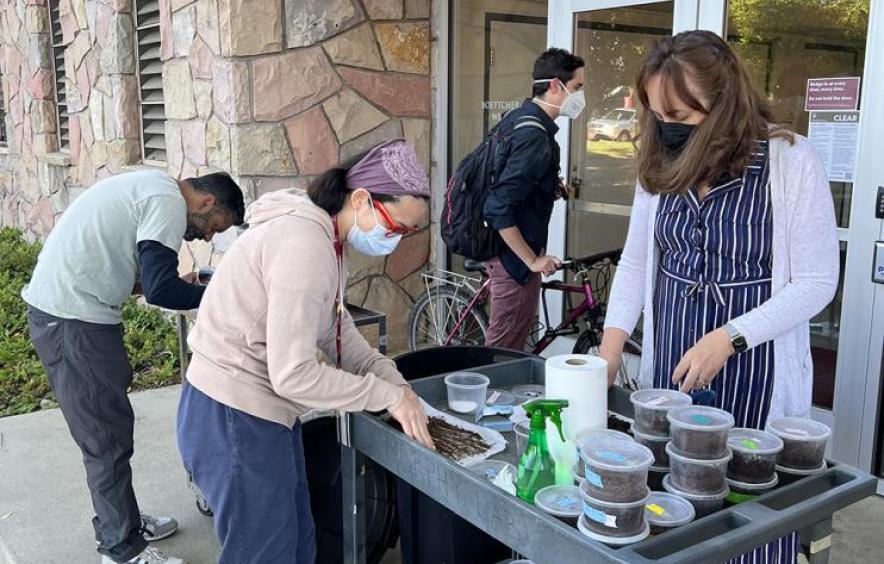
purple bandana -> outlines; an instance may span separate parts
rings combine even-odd
[[[363,188],[374,194],[383,194],[393,196],[402,196],[406,195],[430,197],[430,189],[427,174],[418,160],[413,148],[402,139],[395,139],[376,146],[362,159],[349,170],[346,177],[348,189],[352,190]]]

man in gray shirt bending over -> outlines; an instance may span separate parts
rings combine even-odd
[[[211,239],[214,234],[243,223],[244,205],[241,189],[228,174],[220,173],[178,181],[162,171],[149,170],[122,174],[98,182],[70,205],[46,240],[30,282],[21,295],[28,304],[29,332],[72,436],[82,453],[95,513],[93,524],[103,562],[128,562],[136,564],[180,564],[182,560],[168,557],[148,546],[148,542],[170,536],[178,529],[175,520],[141,514],[133,492],[130,459],[133,453],[134,415],[126,393],[134,375],[124,346],[121,308],[139,282],[148,303],[170,309],[187,310],[198,307],[205,288],[178,277],[178,253],[183,240]]]

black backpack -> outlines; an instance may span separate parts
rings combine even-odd
[[[450,251],[468,259],[484,261],[497,257],[503,244],[498,232],[487,223],[484,217],[483,208],[488,195],[505,163],[505,158],[495,159],[496,155],[505,148],[509,136],[518,129],[525,127],[534,127],[547,131],[539,119],[532,116],[523,116],[514,120],[515,124],[511,128],[505,118],[492,129],[483,142],[479,145],[460,162],[448,184],[445,205],[441,219],[441,236]]]

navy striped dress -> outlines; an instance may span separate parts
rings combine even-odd
[[[742,176],[721,181],[711,188],[702,202],[695,191],[662,195],[655,223],[655,238],[661,254],[654,301],[655,334],[654,385],[659,388],[675,388],[670,378],[684,354],[706,334],[767,301],[771,295],[772,249],[773,226],[769,182],[768,142],[762,140]],[[767,342],[732,357],[710,385],[715,394],[715,405],[733,414],[736,426],[764,429],[770,406],[774,374],[773,342]],[[797,532],[731,561],[739,564],[770,563],[795,563],[798,546]]]

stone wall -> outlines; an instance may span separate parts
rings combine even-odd
[[[232,173],[243,188],[247,202],[275,189],[304,188],[312,178],[339,162],[364,151],[383,140],[402,136],[411,142],[429,172],[431,162],[431,73],[430,0],[160,0],[167,161],[168,172],[180,179],[221,169]],[[0,63],[10,142],[7,153],[0,154],[0,224],[22,227],[31,238],[45,236],[69,202],[98,179],[141,165],[140,118],[132,0],[60,0],[71,145],[69,152],[59,152],[52,81],[50,28],[45,0],[0,0]],[[423,289],[420,274],[429,260],[431,237],[428,229],[404,240],[395,254],[385,260],[351,256],[350,302],[388,313],[391,350],[403,350],[407,315],[413,297]],[[198,262],[204,262],[208,249],[197,245]]]

